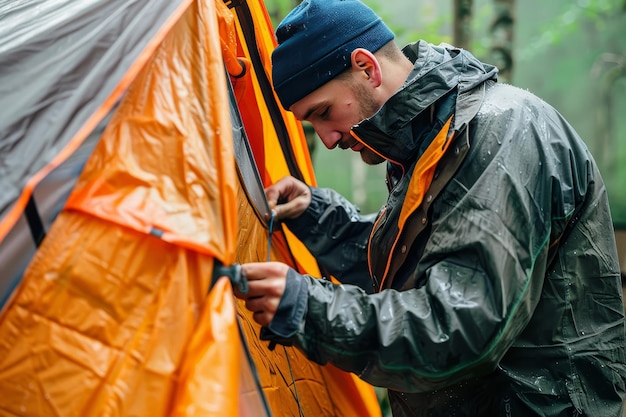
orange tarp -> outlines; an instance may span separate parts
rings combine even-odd
[[[192,384],[211,379],[213,365],[206,360],[209,350],[194,350],[190,341],[195,332],[206,331],[208,324],[198,327],[206,301],[215,256],[226,264],[234,262],[237,178],[232,151],[231,124],[227,109],[227,92],[217,28],[214,2],[196,2],[187,10],[131,85],[90,160],[64,210],[56,220],[26,272],[23,281],[0,320],[0,415],[41,416],[159,416],[189,405],[200,406]],[[205,384],[218,390],[201,394],[210,398],[219,394],[230,399],[238,397],[238,374],[225,379],[221,372],[214,384]],[[236,350],[238,339],[230,339],[230,344],[211,343],[207,347]],[[188,364],[198,364],[194,374],[178,375]]]

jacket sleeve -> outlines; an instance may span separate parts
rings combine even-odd
[[[432,266],[426,286],[405,291],[388,289],[376,294],[367,294],[356,286],[339,284],[304,276],[307,283],[306,315],[299,329],[286,339],[278,338],[279,343],[298,345],[310,359],[320,364],[329,362],[346,371],[354,373],[371,384],[405,392],[428,392],[456,383],[468,378],[484,375],[492,371],[506,348],[510,345],[527,320],[524,316],[532,309],[531,298],[516,298],[522,305],[514,307],[494,293],[500,289],[493,287],[483,271],[460,267],[448,261]],[[520,312],[506,310],[511,307],[519,308]],[[520,287],[518,296],[525,290]]]
[[[342,282],[356,285],[370,293],[374,291],[374,286],[370,276],[367,261],[367,243],[376,215],[361,215],[358,208],[349,202],[334,190],[323,188],[311,188],[312,194],[312,201],[308,209],[297,219],[284,221],[290,230],[301,240],[321,265],[325,267],[332,275]]]
[[[321,364],[330,362],[342,369],[356,374],[371,384],[406,392],[428,392],[474,377],[478,377],[493,371],[504,354],[527,324],[539,299],[548,253],[548,230],[541,225],[531,225],[525,212],[529,206],[514,203],[505,216],[495,214],[511,203],[493,200],[477,206],[469,200],[446,211],[444,220],[435,222],[425,251],[415,269],[417,287],[400,291],[391,288],[369,295],[355,286],[335,284],[306,277],[307,305],[305,320],[289,341],[301,348],[311,360]],[[508,199],[516,199],[513,190],[509,190]]]

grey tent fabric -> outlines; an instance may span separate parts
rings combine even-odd
[[[36,248],[30,239],[23,211],[28,199],[32,197],[44,227],[51,222],[62,207],[75,180],[99,137],[94,130],[115,104],[132,78],[129,74],[149,58],[145,48],[157,46],[159,32],[175,21],[190,2],[151,0],[139,2],[124,0],[5,1],[0,3],[0,162],[0,249],[4,258],[11,257],[10,267],[0,270],[0,308],[20,279],[22,272]],[[88,144],[82,143],[90,136]]]

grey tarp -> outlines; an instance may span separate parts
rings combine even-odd
[[[60,1],[40,1],[7,1],[0,3],[0,263],[0,308],[18,283],[22,272],[36,248],[24,211],[31,195],[29,209],[37,208],[34,215],[45,229],[58,213],[99,136],[97,125],[107,115],[158,42],[158,34],[177,20],[179,13],[186,9],[186,2],[157,0],[134,2],[124,0]]]

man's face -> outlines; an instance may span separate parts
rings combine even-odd
[[[351,76],[332,80],[292,105],[290,109],[299,120],[305,120],[309,121],[324,144],[329,150],[338,147],[342,149],[351,149],[355,152],[359,152],[363,161],[368,164],[373,165],[382,163],[385,159],[359,142],[349,133],[352,126],[376,113],[380,107],[376,102],[366,83],[361,82]]]

